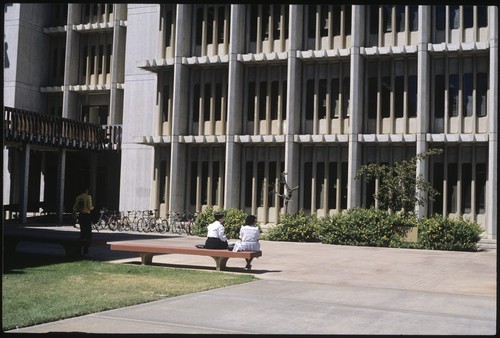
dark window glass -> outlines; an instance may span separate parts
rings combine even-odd
[[[395,108],[394,106],[395,112],[395,118],[399,118],[403,117],[404,109],[404,76],[396,76],[395,79]]]
[[[202,41],[203,22],[203,18],[204,14],[203,8],[198,8],[196,14],[196,28],[195,26],[196,32],[195,30],[196,36],[196,45],[201,45]]]
[[[457,171],[458,167],[456,163],[449,163],[448,166],[448,177],[447,184],[448,182],[447,191],[447,209],[449,213],[457,213],[457,200],[458,196],[457,185]]]
[[[208,173],[209,169],[208,165],[208,161],[203,161],[202,164],[202,169],[201,188],[202,192],[201,190],[202,195],[201,198],[202,204],[207,205],[208,201]]]
[[[412,32],[418,31],[418,6],[416,5],[411,5],[410,7],[409,5],[410,17],[409,27]]]
[[[314,81],[313,79],[309,79],[307,80],[306,93],[306,120],[311,120],[313,119],[314,111]]]
[[[341,167],[341,209],[345,210],[346,208],[347,210],[347,204],[348,184],[348,163],[346,162],[342,162]]]
[[[269,163],[269,184],[268,188],[269,200],[269,204],[268,202],[269,207],[274,207],[277,196],[272,190],[276,191],[278,190],[278,186],[276,184],[276,178],[277,180],[276,174],[276,170],[277,162],[273,161],[272,161],[270,162]]]
[[[320,8],[321,8],[320,17],[321,15],[320,24],[320,35],[321,37],[325,37],[328,36],[329,23],[328,16],[328,5],[323,4]]]
[[[446,16],[446,7],[442,5],[437,5],[439,6],[435,6],[435,26],[436,30],[441,31],[445,30]]]
[[[304,165],[304,195],[303,208],[306,209],[311,209],[312,189],[312,163],[307,161]]]
[[[396,32],[404,32],[406,28],[405,25],[405,5],[397,5],[396,8]]]
[[[273,5],[273,18],[272,16],[273,24],[273,39],[277,40],[280,39],[280,34],[281,14],[281,5]]]
[[[167,174],[166,169],[166,162],[167,161],[163,160],[160,162],[159,179],[159,201],[160,203],[164,203],[165,201],[165,178]]]
[[[408,116],[411,117],[416,117],[417,113],[417,77],[416,75],[412,75],[408,77]]]
[[[191,162],[191,175],[190,194],[190,204],[192,205],[196,205],[196,201],[197,181],[197,174],[198,168],[197,163],[198,162],[195,161]]]
[[[473,74],[469,73],[465,73],[464,75],[463,73],[463,105],[464,115],[467,116],[472,116],[473,112]]]
[[[483,27],[487,27],[488,23],[488,7],[486,6],[477,6],[477,16],[478,26],[479,28]]]
[[[95,64],[96,50],[96,46],[92,46],[91,49],[91,53],[90,58],[91,56],[90,63],[90,74],[94,74],[95,72]]]
[[[343,81],[342,96],[342,115],[344,118],[349,117],[350,111],[349,113],[350,97],[350,78],[348,77],[344,77]]]
[[[220,83],[216,83],[215,103],[215,119],[216,121],[220,121],[221,120],[222,112],[222,102],[223,98],[222,87],[222,83],[218,82]]]
[[[218,9],[217,28],[218,39],[218,43],[223,43],[224,41],[224,34],[225,14],[225,7],[219,7]]]
[[[316,166],[316,201],[315,205],[316,209],[323,208],[323,197],[324,179],[325,163],[323,162],[318,162]]]
[[[477,163],[476,166],[476,194],[475,199],[476,213],[481,214],[485,213],[486,188],[487,176],[487,171],[485,163]]]
[[[448,103],[449,115],[450,117],[454,117],[458,116],[458,97],[459,87],[458,74],[450,74],[449,77],[448,99]]]
[[[264,82],[260,82],[259,104],[259,119],[261,120],[265,120],[267,111],[266,111],[267,91],[267,82],[262,81]]]
[[[245,206],[247,207],[251,207],[252,205],[252,190],[253,170],[253,162],[248,162],[247,160],[245,168]]]
[[[207,84],[204,85],[204,99],[203,97],[204,103],[204,121],[210,121],[211,109],[211,85],[207,83]]]
[[[105,46],[101,45],[99,47],[98,64],[98,74],[100,74],[102,73],[103,65],[104,47]]]
[[[377,100],[378,88],[377,90],[378,81],[377,77],[370,77],[368,80],[368,104],[367,108],[368,112],[368,118],[373,119],[377,118]]]
[[[442,74],[436,74],[435,77],[435,89],[434,112],[434,116],[437,118],[443,118],[444,116],[445,102],[444,98],[445,96],[445,82],[444,75]]]
[[[200,84],[196,84],[194,85],[193,102],[193,122],[198,122],[199,120],[200,99],[201,97],[200,88]]]
[[[328,179],[329,184],[328,191],[328,208],[331,209],[336,209],[337,203],[337,163],[335,162],[331,162],[329,163],[328,174],[329,178]]]
[[[164,122],[168,122],[168,106],[170,90],[168,85],[166,85],[163,87],[162,96],[162,117]],[[196,102],[197,100],[198,99],[193,100]]]
[[[289,9],[288,5],[284,5],[285,12],[284,16],[285,20],[283,27],[285,34],[284,38],[287,39],[288,39],[289,25]]]
[[[371,5],[370,6],[370,19],[369,17],[370,23],[370,34],[378,34],[379,24],[379,6]]]
[[[264,206],[264,196],[266,193],[266,191],[264,191],[265,171],[265,162],[258,162],[257,167],[257,189],[258,197],[257,205],[260,207]]]
[[[248,90],[247,111],[247,120],[250,121],[254,121],[255,107],[255,82],[250,82],[248,86]]]
[[[277,120],[278,116],[278,112],[279,94],[279,82],[277,81],[272,81],[271,84],[271,98],[270,102],[271,108],[271,119],[273,120]]]
[[[251,15],[250,22],[250,41],[252,42],[256,42],[257,38],[257,27],[258,9],[258,5],[250,5],[250,17]]]
[[[390,105],[391,83],[391,78],[388,76],[384,77],[382,77],[382,88],[381,109],[382,117],[387,118],[385,117],[390,117]]]
[[[214,11],[214,7],[208,7],[207,12],[207,20],[206,24],[207,29],[206,34],[206,38],[207,44],[211,44],[214,43],[214,39],[213,34],[215,15]]]
[[[220,175],[219,171],[220,169],[220,165],[219,161],[214,161],[212,164],[212,171],[213,175],[212,179],[211,196],[211,201],[212,205],[218,204],[217,195],[219,187],[219,183]]]
[[[352,7],[349,5],[345,5],[345,35],[350,35],[351,33],[352,12]]]
[[[112,48],[111,44],[109,44],[107,45],[106,60],[106,74],[109,74],[110,72],[111,58],[112,52]]]
[[[433,202],[433,212],[436,214],[442,214],[443,212],[443,180],[444,182],[443,164],[441,163],[435,163],[433,167],[433,184],[434,190],[435,188],[438,193],[438,194]]]
[[[341,6],[339,5],[333,5],[332,15],[332,19],[333,35],[336,36],[340,35],[341,15]]]
[[[331,118],[338,118],[340,115],[339,94],[339,79],[334,78],[330,80],[331,85],[330,92],[330,100]]]
[[[86,64],[86,60],[88,56],[88,47],[86,46],[84,46],[83,51],[82,68],[81,66],[82,72],[81,76],[82,75],[84,77],[83,82],[85,82],[85,78],[87,70]]]
[[[463,6],[464,24],[464,28],[472,28],[473,26],[473,6]]]
[[[459,6],[449,6],[449,11],[450,19],[449,24],[450,22],[450,29],[458,29],[460,26],[460,13]]]
[[[309,5],[308,8],[308,38],[315,38],[316,30],[316,5]]]
[[[383,27],[384,33],[392,32],[392,6],[390,5],[384,5],[383,8]]]
[[[327,84],[326,79],[320,79],[319,81],[318,106],[318,119],[324,119],[326,116],[326,104]]]
[[[472,194],[471,196],[472,189],[471,191],[472,173],[472,163],[462,163],[462,175],[461,186],[462,190],[461,195],[462,199],[461,208],[461,213],[471,213]]]
[[[270,27],[269,26],[270,6],[271,5],[262,5],[262,12],[261,23],[262,21],[261,34],[262,32],[261,39],[262,41],[266,41],[269,40]]]
[[[168,10],[166,13],[165,20],[165,47],[173,46],[172,45],[172,10]]]
[[[486,100],[487,88],[488,84],[487,83],[487,73],[477,73],[476,80],[476,115],[480,117],[486,116],[487,114],[486,104],[487,104]]]

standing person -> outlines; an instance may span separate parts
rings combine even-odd
[[[260,251],[260,241],[259,243],[260,235],[260,229],[256,225],[256,218],[253,214],[246,217],[245,225],[240,228],[239,238],[240,236],[240,241],[235,243],[233,251]]]
[[[224,219],[224,213],[216,213],[214,222],[208,225],[207,230],[207,238],[205,243],[204,248],[209,249],[228,249],[228,239],[225,233],[225,229],[223,225]]]
[[[73,208],[73,216],[76,220],[76,216],[78,212],[78,215],[80,227],[80,240],[85,241],[82,247],[82,254],[87,256],[92,236],[92,230],[91,226],[92,220],[91,212],[94,208],[92,203],[92,199],[89,193],[88,188],[85,188],[80,195],[76,196]]]

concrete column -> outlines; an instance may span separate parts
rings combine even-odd
[[[179,142],[179,136],[185,132],[188,110],[186,103],[185,96],[188,92],[189,78],[189,69],[182,64],[182,57],[188,55],[191,41],[190,37],[191,29],[191,14],[190,5],[177,5],[177,19],[175,45],[174,73],[173,77],[173,98],[172,102],[173,106],[172,123],[171,151],[170,186],[169,201],[170,203],[169,210],[181,212],[185,209],[186,191],[187,149],[187,145]]]
[[[65,178],[66,156],[66,149],[59,150],[58,158],[57,177],[60,179],[57,183],[57,191],[56,210],[57,218],[59,223],[62,223],[63,219],[64,207],[64,202]]]
[[[294,141],[294,136],[300,132],[300,112],[301,80],[301,71],[302,69],[300,60],[296,58],[297,52],[302,46],[302,25],[294,24],[301,20],[303,13],[303,5],[290,5],[290,9],[289,13],[290,17],[289,22],[290,49],[288,50],[287,89],[287,123],[285,135],[285,164],[286,180],[288,185],[293,188],[298,186],[300,187],[292,193],[292,197],[287,206],[287,213],[296,213],[299,209],[299,197],[301,194],[301,188],[299,185],[300,177],[300,145]]]
[[[27,221],[28,197],[29,187],[30,157],[30,152],[31,148],[30,144],[23,144],[22,156],[22,172],[20,189],[19,212],[19,219],[22,224],[26,223]]]
[[[350,76],[350,127],[348,143],[348,192],[347,207],[348,209],[361,205],[361,180],[355,180],[356,173],[362,162],[362,146],[358,141],[358,135],[362,133],[363,110],[362,99],[363,95],[364,73],[364,61],[359,48],[363,46],[364,32],[364,25],[355,25],[359,22],[364,22],[365,13],[364,6],[358,5],[354,5],[352,11],[352,38]]]
[[[224,209],[240,208],[239,204],[241,188],[241,156],[242,148],[241,144],[235,142],[235,135],[241,134],[242,118],[241,109],[242,105],[244,69],[244,65],[237,61],[237,54],[244,52],[244,41],[245,5],[231,5],[231,20],[230,35],[231,41],[230,45],[229,57],[227,118],[226,133],[225,166]]]
[[[498,187],[498,180],[497,176],[498,164],[498,96],[499,89],[498,78],[499,71],[498,60],[498,40],[499,34],[498,29],[498,23],[499,15],[498,6],[489,6],[490,42],[489,40],[490,48],[489,84],[488,103],[489,144],[488,169],[488,177],[486,203],[486,211],[487,215],[486,226],[486,232],[489,238],[497,239],[498,210],[498,199],[497,195]]]
[[[115,13],[113,35],[112,52],[111,75],[110,105],[109,110],[110,117],[109,122],[111,124],[121,124],[123,117],[123,89],[119,89],[118,86],[124,83],[125,53],[126,32],[126,28],[121,26],[120,24],[124,19],[122,16],[122,7],[127,6],[126,4],[114,4],[115,8],[114,13]]]
[[[431,102],[430,88],[431,78],[430,74],[431,64],[431,58],[427,51],[427,46],[430,41],[431,31],[431,6],[419,6],[419,42],[417,46],[417,55],[418,59],[417,63],[418,80],[417,87],[417,124],[416,147],[416,153],[418,154],[428,150],[428,145],[426,141],[426,136],[429,130],[429,125],[430,107],[429,102]],[[429,174],[428,170],[429,164],[429,159],[418,160],[416,171],[417,177],[421,176],[428,181]],[[428,213],[428,202],[425,205],[415,205],[415,212],[419,218],[425,217]],[[417,191],[423,198],[427,197],[426,191]]]
[[[77,94],[69,91],[69,86],[77,84],[78,81],[79,67],[78,63],[80,59],[79,54],[80,34],[74,31],[73,26],[79,20],[81,4],[68,4],[68,17],[66,39],[65,67],[64,72],[63,98],[62,117],[78,120],[80,112],[77,105]]]

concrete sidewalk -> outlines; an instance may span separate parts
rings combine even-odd
[[[135,333],[242,334],[367,334],[442,335],[496,335],[497,256],[496,249],[488,249],[474,253],[325,245],[318,243],[299,243],[262,241],[263,256],[253,261],[252,273],[258,277],[259,281],[108,311],[10,331],[16,333],[82,332],[89,333]],[[211,270],[215,269],[214,260],[208,257],[171,254],[154,256],[153,261],[155,265]],[[140,262],[138,255],[111,251],[106,248],[93,248],[90,254],[97,259],[119,263]],[[198,237],[160,235],[175,245],[193,245],[203,243],[205,239]],[[229,259],[227,265],[229,273],[244,273],[245,260]],[[100,232],[94,236],[107,236],[112,240],[124,240],[125,234]],[[49,247],[44,248],[20,244],[19,250],[57,250]],[[144,239],[148,239],[147,235],[140,235]]]

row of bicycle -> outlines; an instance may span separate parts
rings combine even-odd
[[[169,232],[177,234],[185,234],[192,235],[196,213],[186,212],[181,213],[172,211],[167,213],[166,218],[160,217],[157,210],[145,210],[117,211],[109,210],[106,208],[101,208],[98,220],[92,223],[92,228],[97,231],[106,229],[114,231],[127,231],[150,232],[165,233]]]

